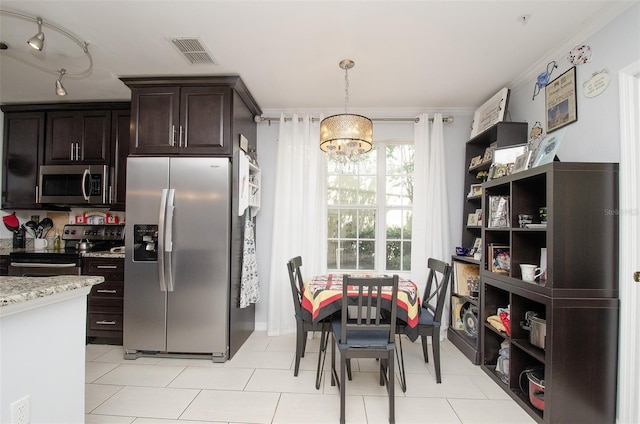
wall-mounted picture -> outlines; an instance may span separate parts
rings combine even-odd
[[[565,132],[565,128],[559,131],[545,137],[541,142],[535,157],[533,160],[532,167],[537,167],[549,163],[553,161],[555,157],[561,141]]]
[[[503,88],[479,108],[475,111],[471,135],[471,138],[481,133],[497,123],[498,122],[503,121],[507,110],[510,90],[507,88]]]
[[[545,89],[547,128],[547,134],[576,121],[578,117],[577,112],[576,71],[574,66],[547,85]]]

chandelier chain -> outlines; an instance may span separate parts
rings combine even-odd
[[[348,67],[345,67],[345,113],[348,113],[349,101],[349,84],[348,71]]]

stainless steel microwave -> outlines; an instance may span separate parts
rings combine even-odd
[[[104,165],[45,165],[39,167],[39,189],[38,202],[45,204],[56,204],[71,205],[90,204],[94,205],[101,204],[107,204],[111,202],[110,190],[109,167]]]

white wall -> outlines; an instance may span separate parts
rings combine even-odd
[[[589,63],[576,66],[577,92],[577,121],[565,127],[566,132],[558,151],[557,155],[560,160],[566,162],[620,162],[619,120],[618,71],[640,58],[640,5],[636,4],[599,31],[578,44],[590,45],[592,52],[592,57]],[[543,88],[534,100],[531,99],[535,82],[535,77],[518,87],[512,88],[509,107],[509,111],[513,121],[528,121],[529,129],[538,120],[546,131],[545,110],[545,92]],[[607,69],[611,78],[610,86],[598,97],[588,98],[583,95],[583,83],[589,79],[594,72],[598,72]],[[558,66],[551,75],[552,80],[559,76],[572,66],[564,56],[543,58],[545,63],[555,60]],[[539,73],[545,71],[544,67],[539,69]]]

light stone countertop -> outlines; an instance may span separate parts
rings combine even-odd
[[[8,277],[0,276],[0,310],[5,307],[27,302],[42,298],[91,286],[102,283],[105,277],[99,276],[82,276],[62,275],[51,277]]]

